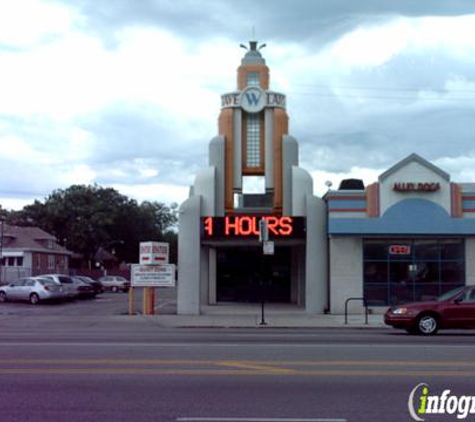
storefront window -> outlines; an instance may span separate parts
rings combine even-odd
[[[465,284],[465,254],[464,241],[460,239],[380,239],[374,240],[366,239],[364,243],[364,295],[369,304],[375,306],[383,306],[415,301],[431,300],[451,289]]]

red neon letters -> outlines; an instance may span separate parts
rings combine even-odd
[[[290,217],[281,217],[267,216],[263,217],[253,216],[228,216],[223,218],[224,222],[223,233],[225,237],[242,237],[259,236],[259,222],[262,218],[267,221],[269,234],[275,236],[291,236],[293,232],[293,219]],[[213,237],[214,233],[213,217],[208,217],[204,219],[204,232],[207,237]]]
[[[393,255],[410,255],[411,251],[411,249],[410,245],[390,245],[389,248],[389,253]]]

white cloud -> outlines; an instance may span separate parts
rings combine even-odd
[[[61,4],[36,0],[17,0],[11,1],[7,0],[0,3],[0,44],[4,44],[13,47],[24,48],[38,43],[39,41],[46,40],[50,37],[65,33],[70,29],[74,22],[78,21],[80,17],[70,8]]]
[[[181,203],[188,198],[189,192],[189,186],[180,186],[161,183],[155,184],[140,184],[132,186],[125,184],[114,184],[111,186],[126,196],[136,199],[140,203],[144,201],[154,201],[168,203],[174,202]]]
[[[350,179],[350,178],[363,180],[364,185],[366,186],[378,181],[378,178],[385,170],[360,167],[353,167],[347,172],[329,172],[320,170],[312,171],[311,174],[314,181],[314,194],[318,196],[323,196],[329,189],[326,183],[331,182],[330,190],[337,190],[341,181],[345,179]]]
[[[400,54],[409,52],[414,53],[431,50],[438,50],[439,55],[442,49],[446,54],[461,56],[467,59],[474,60],[475,46],[475,15],[459,17],[435,17],[413,18],[401,17],[385,23],[369,27],[361,27],[342,37],[330,47],[329,54],[340,66],[381,66]]]

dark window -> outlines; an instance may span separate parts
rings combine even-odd
[[[390,305],[412,301],[431,300],[452,289],[465,284],[465,248],[464,241],[460,239],[373,239],[363,241],[363,257],[364,295],[369,304],[374,306],[383,305]]]

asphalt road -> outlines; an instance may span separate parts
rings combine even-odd
[[[412,421],[407,405],[410,391],[420,383],[427,383],[434,394],[449,388],[453,394],[475,396],[475,331],[446,332],[431,338],[409,336],[402,332],[383,329],[305,329],[295,330],[266,328],[244,329],[164,329],[150,319],[139,316],[130,318],[121,314],[126,297],[108,294],[94,301],[36,307],[24,304],[0,304],[0,421],[165,421],[196,422],[231,421],[278,422]],[[458,421],[455,415],[425,415],[425,421]]]

